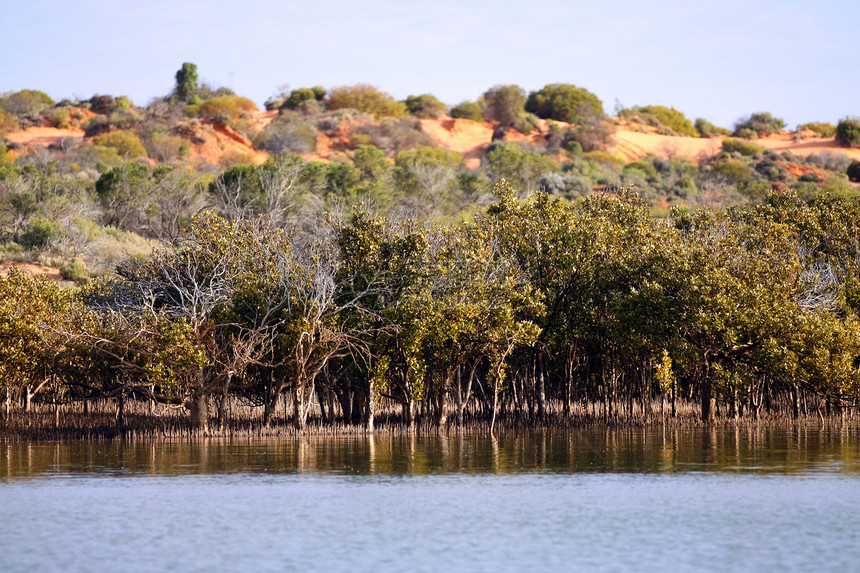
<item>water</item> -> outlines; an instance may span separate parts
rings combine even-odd
[[[856,430],[793,429],[662,431],[631,430],[510,434],[495,440],[479,436],[447,436],[254,440],[96,442],[60,444],[0,444],[0,571],[462,571],[759,571],[860,570],[860,436]]]

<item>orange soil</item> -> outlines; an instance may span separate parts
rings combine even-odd
[[[63,281],[59,269],[34,263],[24,262],[5,262],[0,265],[0,274],[7,274],[14,268],[32,276],[38,276],[43,275],[52,280],[59,282]]]
[[[650,155],[666,158],[675,157],[682,158],[697,163],[703,159],[719,153],[724,137],[704,138],[659,135],[655,133],[641,133],[619,128],[615,135],[615,145],[610,148],[611,152],[627,161],[632,161]],[[804,139],[794,140],[794,133],[784,131],[752,142],[766,149],[780,152],[787,151],[800,156],[806,156],[827,151],[841,153],[851,158],[860,160],[860,149],[849,149],[838,146],[833,138],[822,138],[810,137],[813,132],[800,132]]]
[[[80,138],[84,138],[84,131],[77,128],[60,129],[51,127],[30,127],[25,130],[11,133],[5,136],[9,142],[21,144],[24,149],[16,153],[16,155],[31,153],[40,148],[46,148],[56,143],[62,138],[71,137]]]
[[[249,139],[231,128],[212,121],[202,121],[203,125],[209,126],[211,130],[199,129],[195,131],[194,137],[203,141],[200,143],[192,142],[191,149],[191,159],[198,159],[218,165],[223,159],[260,164],[264,163],[269,156],[266,152],[254,150]]]
[[[455,118],[445,118],[420,120],[421,130],[428,135],[442,148],[457,152],[464,156],[467,167],[474,168],[480,166],[482,155],[492,141],[493,129],[492,124],[459,118]]]

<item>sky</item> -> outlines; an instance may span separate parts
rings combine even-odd
[[[691,0],[438,0],[414,4],[400,0],[231,0],[0,0],[0,93],[28,89],[42,90],[55,99],[85,99],[95,94],[128,95],[138,106],[171,92],[183,61],[196,63],[201,80],[215,87],[225,86],[261,105],[285,86],[298,87],[372,84],[398,99],[429,92],[450,105],[477,98],[494,84],[516,84],[531,92],[551,83],[570,83],[596,93],[610,114],[617,106],[664,105],[728,128],[749,113],[768,111],[791,126],[813,121],[837,122],[842,117],[860,115],[860,3],[855,0],[725,0],[702,2]]]

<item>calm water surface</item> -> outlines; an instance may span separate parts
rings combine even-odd
[[[503,435],[494,440],[484,436],[431,435],[415,437],[260,439],[0,444],[0,571],[543,571],[820,571],[860,571],[860,433],[855,429],[767,429],[663,431],[659,430],[563,431]]]

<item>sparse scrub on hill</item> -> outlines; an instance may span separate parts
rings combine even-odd
[[[731,131],[725,128],[719,127],[704,118],[697,118],[694,122],[694,127],[699,133],[701,137],[712,137],[724,135],[730,135]]]
[[[387,117],[375,124],[370,123],[357,125],[351,132],[351,137],[362,144],[369,144],[381,149],[391,158],[401,152],[424,147],[432,147],[436,144],[429,136],[421,131],[419,122],[412,118],[402,118],[398,119]],[[359,136],[365,136],[364,140]]]
[[[598,97],[587,90],[571,84],[548,84],[539,90],[530,92],[524,105],[525,110],[541,118],[565,122],[572,124],[579,124],[587,117],[604,114],[602,101]]]
[[[351,108],[372,115],[377,119],[387,117],[398,118],[406,113],[406,107],[404,103],[396,101],[391,95],[369,84],[356,84],[358,85],[335,87],[329,92],[328,100],[330,109],[335,110]]]
[[[50,106],[55,104],[54,100],[45,93],[37,90],[27,89],[14,92],[8,92],[0,95],[0,108],[20,118],[32,114],[39,112]]]
[[[248,98],[232,95],[220,95],[205,100],[198,104],[191,104],[187,106],[186,111],[191,115],[233,127],[241,119],[246,115],[257,110],[256,104]]]
[[[748,182],[753,178],[754,170],[744,161],[736,159],[726,159],[714,163],[711,166],[712,171],[724,177],[733,184],[739,184]]]
[[[860,117],[845,117],[838,122],[835,131],[835,137],[838,144],[844,147],[860,147]]]
[[[837,172],[844,172],[849,164],[851,163],[851,159],[842,153],[827,151],[809,155],[806,159],[806,163],[827,170]]]
[[[408,113],[419,119],[435,119],[445,115],[447,109],[446,105],[431,94],[422,94],[417,96],[409,95],[404,102]]]
[[[283,109],[297,110],[308,102],[322,102],[328,92],[321,86],[317,86],[310,88],[299,88],[292,90],[288,96],[284,100],[280,108]]]
[[[451,118],[458,118],[467,119],[480,122],[484,121],[483,112],[483,106],[482,102],[463,101],[451,108],[450,112]]]
[[[770,112],[758,112],[736,122],[734,129],[734,135],[743,138],[747,138],[748,130],[755,133],[759,137],[765,137],[777,133],[786,126],[784,119],[774,117]]]
[[[265,150],[274,156],[285,152],[300,153],[307,153],[315,150],[316,144],[316,130],[305,122],[293,117],[285,116],[270,123],[265,129],[254,136],[253,143],[255,148]]]
[[[733,138],[726,138],[721,142],[722,150],[727,153],[737,153],[744,156],[752,157],[761,154],[765,148],[745,140]]]
[[[650,105],[632,108],[632,112],[639,115],[647,124],[658,128],[658,133],[669,135],[679,134],[694,137],[700,137],[698,129],[687,119],[683,113],[672,108],[659,105]]]
[[[14,115],[2,108],[0,108],[0,135],[6,134],[15,131],[19,129],[19,123]]]
[[[826,138],[835,137],[836,131],[836,127],[832,124],[828,122],[809,122],[797,126],[797,131],[809,130],[814,132],[816,136]]]
[[[148,157],[147,151],[139,138],[134,132],[127,130],[121,130],[100,134],[93,139],[93,143],[98,146],[114,149],[120,158],[127,159],[131,159],[144,158]]]

